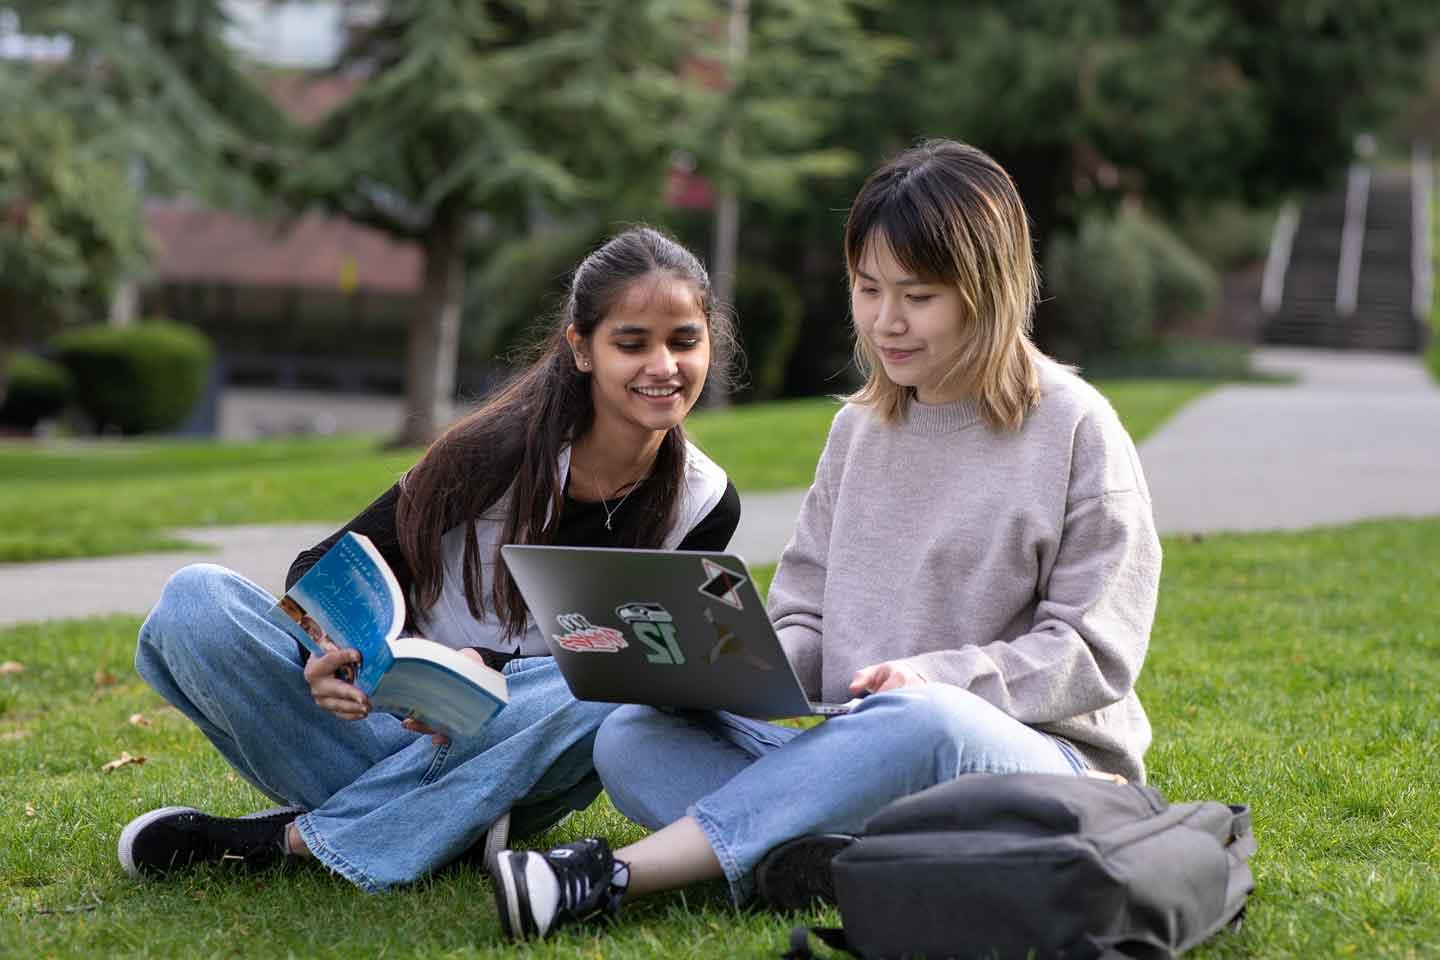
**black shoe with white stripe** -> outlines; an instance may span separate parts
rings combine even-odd
[[[118,843],[118,857],[126,873],[133,877],[161,875],[185,869],[197,863],[220,862],[258,868],[281,862],[286,856],[286,831],[289,824],[304,811],[293,807],[276,808],[241,818],[214,817],[192,807],[166,807],[151,811],[132,820],[123,830]]]
[[[490,869],[499,916],[506,936],[513,940],[544,937],[558,927],[594,916],[616,914],[628,883],[628,865],[615,859],[605,839],[589,838],[541,852],[505,850],[499,853]]]

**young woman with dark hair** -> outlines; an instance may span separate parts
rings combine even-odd
[[[140,632],[135,667],[153,687],[198,725],[231,765],[261,792],[287,807],[240,819],[214,817],[189,807],[167,807],[138,816],[118,841],[120,861],[131,875],[161,874],[209,860],[269,865],[287,856],[314,858],[368,891],[413,880],[467,853],[488,830],[486,852],[504,846],[514,810],[514,833],[536,832],[588,803],[600,790],[592,762],[593,736],[612,706],[573,700],[503,563],[498,546],[513,543],[718,550],[726,546],[739,520],[739,497],[722,470],[686,440],[681,424],[710,376],[723,375],[733,341],[729,316],[713,299],[707,273],[691,252],[656,230],[641,227],[618,234],[577,267],[558,323],[533,362],[499,394],[449,429],[397,483],[341,530],[298,557],[288,573],[288,588],[347,530],[371,538],[407,592],[414,631],[505,671],[511,699],[479,736],[449,741],[415,723],[372,712],[362,692],[336,675],[358,658],[351,649],[313,657],[264,616],[275,599],[242,577],[217,565],[193,565],[174,574]]]
[[[727,880],[737,903],[759,890],[773,904],[796,906],[829,890],[828,860],[885,803],[974,771],[1079,774],[1091,768],[1140,780],[1151,729],[1135,692],[1157,601],[1160,552],[1147,488],[1133,444],[1107,401],[1068,369],[1040,354],[1028,337],[1038,283],[1026,215],[1010,176],[988,155],[964,144],[936,140],[903,153],[870,176],[850,210],[844,242],[858,361],[868,380],[837,414],[797,523],[769,589],[768,612],[810,698],[831,701],[863,696],[849,713],[803,730],[718,712],[673,713],[627,705],[607,717],[594,745],[597,768],[617,810],[656,832],[612,854],[604,840],[590,838],[550,852],[503,851],[491,866],[501,920],[511,937],[535,936],[594,913],[613,913],[623,899],[710,878]]]

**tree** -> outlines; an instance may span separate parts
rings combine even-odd
[[[1071,231],[1088,210],[1110,208],[1130,195],[1165,213],[1233,199],[1256,205],[1323,184],[1348,162],[1354,135],[1379,121],[1413,83],[1440,22],[1440,6],[1399,0],[1026,0],[981,0],[941,5],[918,0],[887,0],[863,16],[867,30],[903,44],[904,51],[865,96],[848,98],[838,142],[862,154],[867,168],[924,137],[964,139],[990,152],[1012,173],[1025,200],[1039,247],[1057,230]],[[844,296],[831,285],[816,285],[811,332],[832,329]],[[823,200],[842,209],[859,184],[852,178]],[[829,370],[796,371],[808,388]],[[813,229],[814,216],[789,230]]]
[[[7,352],[60,320],[101,316],[113,289],[145,260],[139,181],[147,192],[182,191],[216,204],[256,206],[269,195],[264,188],[283,165],[288,124],[223,42],[224,16],[220,0],[6,0],[6,7],[27,33],[66,37],[69,55],[59,63],[3,65],[3,129],[0,133],[0,288],[0,387]]]
[[[745,203],[767,220],[811,203],[814,185],[860,172],[863,155],[830,139],[848,101],[864,95],[902,48],[895,40],[863,31],[859,13],[870,4],[847,0],[729,0],[725,43],[711,54],[722,79],[697,126],[692,151],[699,157],[698,172],[709,175],[717,187],[715,237],[711,258],[717,290],[725,300],[733,299],[739,264],[740,205]],[[769,286],[775,277],[768,273],[760,283]],[[711,390],[712,399],[724,402]]]
[[[31,97],[0,97],[0,404],[5,398],[9,361],[14,351],[58,322],[101,311],[116,283],[144,259],[145,244],[138,214],[138,202],[123,169],[79,144],[72,124],[62,114],[29,106]],[[9,72],[1,73],[6,91],[15,92],[24,82]]]
[[[418,244],[424,259],[423,307],[411,321],[407,349],[405,422],[399,443],[425,443],[446,421],[454,388],[461,313],[465,301],[467,241],[484,240],[491,250],[549,225],[601,209],[653,209],[675,141],[672,122],[694,98],[675,69],[702,18],[703,4],[601,0],[486,2],[470,0],[390,0],[373,26],[355,35],[337,69],[366,71],[367,79],[317,130],[311,159],[297,172],[298,189],[352,218]]]
[[[27,31],[67,36],[71,41],[71,56],[34,72],[38,100],[71,117],[89,149],[131,169],[147,194],[184,194],[222,207],[279,210],[274,188],[279,171],[290,161],[296,133],[294,126],[263,90],[246,63],[223,39],[228,22],[222,0],[5,0]]]

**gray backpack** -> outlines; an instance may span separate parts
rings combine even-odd
[[[1254,882],[1247,861],[1255,849],[1248,808],[1206,801],[1171,805],[1152,787],[1100,779],[1039,774],[977,775],[963,776],[887,805],[867,822],[865,832],[831,861],[831,873],[844,930],[797,928],[787,958],[809,958],[808,931],[831,945],[867,958],[952,957],[992,960],[1155,960],[1173,957],[1228,926],[1237,927]]]

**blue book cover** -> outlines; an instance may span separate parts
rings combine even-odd
[[[350,531],[317,561],[268,612],[269,619],[286,630],[317,656],[338,648],[355,648],[363,656],[357,672],[340,677],[353,683],[369,697],[373,707],[402,717],[411,716],[450,736],[472,736],[479,732],[509,698],[504,675],[457,651],[419,637],[400,637],[406,617],[403,593],[391,570],[368,538]]]

